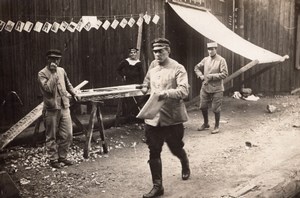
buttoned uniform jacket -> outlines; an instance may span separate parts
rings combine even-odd
[[[195,66],[194,70],[198,78],[202,77],[203,75],[204,79],[201,90],[202,89],[208,93],[213,93],[222,92],[224,91],[224,87],[223,80],[224,79],[228,76],[228,69],[226,61],[223,57],[217,54],[213,57],[207,56],[199,63]]]
[[[67,91],[68,92],[74,97],[75,93],[72,85],[69,80],[65,71],[62,67],[57,67],[57,71],[55,73],[51,73],[51,72],[46,65],[40,72],[39,70],[38,76],[39,86],[43,96],[44,105],[44,109],[49,110],[60,109],[64,108],[65,109],[70,107],[70,103],[68,95]]]
[[[153,119],[145,119],[145,123],[152,126],[167,126],[179,124],[184,122],[188,120],[187,111],[183,99],[188,97],[189,91],[188,77],[184,66],[180,64],[176,61],[168,57],[167,65],[160,66],[157,60],[152,61],[150,65],[147,73],[143,83],[150,89],[150,93],[159,93],[163,91],[169,96],[166,98],[164,103],[160,110]]]

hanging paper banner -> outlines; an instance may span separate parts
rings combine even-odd
[[[111,23],[107,20],[103,23],[102,27],[106,30],[109,28],[110,24]]]
[[[29,21],[28,20],[25,24],[24,28],[23,29],[24,31],[29,32],[31,31],[33,27],[33,23]]]
[[[85,27],[86,26],[88,22],[89,23],[91,24],[89,25],[85,28],[88,32],[91,28],[97,28],[98,20],[96,16],[82,16],[83,22]]]
[[[52,26],[53,25],[48,22],[46,22],[43,27],[42,30],[43,31],[47,33],[49,33],[50,30]]]
[[[111,25],[112,28],[115,29],[116,29],[117,25],[118,27],[119,21],[115,19],[114,20]]]
[[[37,23],[36,21],[36,23],[33,30],[37,32],[40,32],[43,26],[43,23],[42,23],[38,21]]]
[[[90,18],[89,16],[89,21],[91,24],[91,28],[96,28],[98,23],[98,20],[96,16],[91,16]]]
[[[16,31],[21,32],[22,32],[22,31],[24,27],[25,23],[21,21],[17,21],[15,28]]]
[[[153,23],[157,24],[160,18],[158,15],[155,15],[152,20]]]
[[[103,22],[102,21],[98,19],[95,25],[95,29],[97,29],[98,30],[101,26]]]
[[[135,23],[139,26],[141,26],[143,23],[143,18],[141,17],[139,17],[138,21]]]
[[[60,24],[56,22],[55,21],[52,25],[51,30],[52,32],[57,33],[59,28]]]
[[[12,31],[15,24],[14,22],[9,20],[6,25],[5,28],[6,31],[11,32]]]
[[[106,31],[110,27],[116,29],[119,25],[124,29],[127,25],[131,27],[135,24],[140,27],[144,22],[148,24],[152,21],[153,23],[157,24],[160,18],[156,13],[152,18],[146,11],[146,15],[140,15],[139,19],[135,19],[131,16],[129,19],[123,18],[119,20],[115,16],[113,21],[111,23],[108,19],[104,21],[99,20],[96,16],[82,16],[77,23],[72,21],[69,23],[66,21],[62,21],[61,23],[57,22],[53,22],[53,24],[47,22],[43,23],[39,21],[35,22],[25,21],[27,22],[17,21],[16,23],[10,20],[6,22],[1,20],[0,21],[0,32],[4,30],[11,32],[15,29],[16,31],[21,32],[23,31],[30,32],[33,30],[37,32],[42,32],[49,33],[50,30],[55,33],[57,33],[59,29],[64,33],[66,29],[73,33],[76,29],[79,32],[81,32],[83,28],[87,31],[89,31],[93,28],[98,29],[102,26]]]
[[[123,18],[120,23],[119,25],[123,28],[125,28],[126,24],[127,26],[128,21],[124,18]]]
[[[65,32],[65,31],[67,28],[69,24],[65,21],[62,21],[62,22],[59,27],[60,30],[64,32]]]
[[[0,20],[0,32],[3,30],[6,24],[4,21]]]
[[[92,28],[91,22],[87,22],[85,26],[84,27],[85,30],[88,31]]]
[[[131,17],[128,22],[128,24],[131,28],[135,23],[135,20]]]
[[[149,24],[151,20],[151,16],[146,13],[143,17],[146,24]]]
[[[77,25],[78,24],[72,21],[67,28],[68,31],[73,32],[74,32]]]
[[[81,32],[84,26],[84,23],[82,17],[77,24],[76,28],[75,29],[79,32]]]

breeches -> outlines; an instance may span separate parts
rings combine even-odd
[[[201,88],[200,95],[200,109],[203,110],[208,109],[210,104],[212,104],[212,111],[216,113],[222,112],[221,111],[221,109],[223,97],[223,92],[212,93],[208,93],[202,89]]]
[[[55,160],[59,158],[66,158],[67,156],[68,150],[70,145],[72,141],[73,132],[72,131],[72,122],[69,109],[61,109],[57,110],[46,110],[44,113],[44,120],[46,131],[46,144],[47,152],[50,157],[50,160]]]
[[[184,129],[183,124],[176,124],[178,125],[164,126],[156,126],[156,127],[148,125],[145,126],[145,132],[148,146],[150,154],[149,159],[151,160],[160,158],[161,153],[164,142],[166,142],[170,150],[175,156],[179,156],[183,150],[184,142],[183,143]]]

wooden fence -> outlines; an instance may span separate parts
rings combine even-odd
[[[19,32],[14,29],[10,32],[4,29],[0,33],[0,101],[6,103],[0,107],[0,125],[10,125],[14,123],[41,102],[40,92],[37,85],[37,72],[44,67],[46,62],[45,54],[49,48],[57,48],[63,50],[63,56],[61,64],[65,68],[72,83],[75,86],[84,80],[88,80],[89,84],[84,88],[96,88],[109,86],[120,85],[121,83],[116,73],[116,69],[120,61],[128,56],[128,48],[137,45],[138,26],[135,24],[131,27],[127,25],[125,28],[119,26],[114,29],[110,27],[106,30],[102,27],[88,31],[84,29],[80,32],[76,30],[73,33],[67,30],[64,32],[60,30],[56,33],[51,31],[47,32],[25,31]],[[152,57],[149,45],[151,40],[159,36],[164,36],[165,21],[164,12],[164,0],[71,0],[32,0],[28,1],[18,0],[0,0],[0,20],[6,23],[10,20],[14,22],[20,21],[24,22],[29,21],[33,22],[34,24],[38,21],[42,23],[48,22],[51,23],[65,21],[69,23],[73,21],[77,23],[82,16],[96,16],[103,22],[107,20],[112,23],[114,19],[120,21],[124,18],[128,20],[132,17],[137,22],[140,13],[150,15],[152,20],[154,15],[158,15],[160,18],[157,24],[151,22],[148,24],[144,23],[141,56],[143,62],[148,63]],[[13,91],[17,94],[22,102],[22,104],[16,99],[16,95],[10,93]]]

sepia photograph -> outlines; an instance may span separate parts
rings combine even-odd
[[[22,1],[0,0],[0,198],[300,198],[299,176],[300,172],[300,0],[84,0],[40,0]]]

